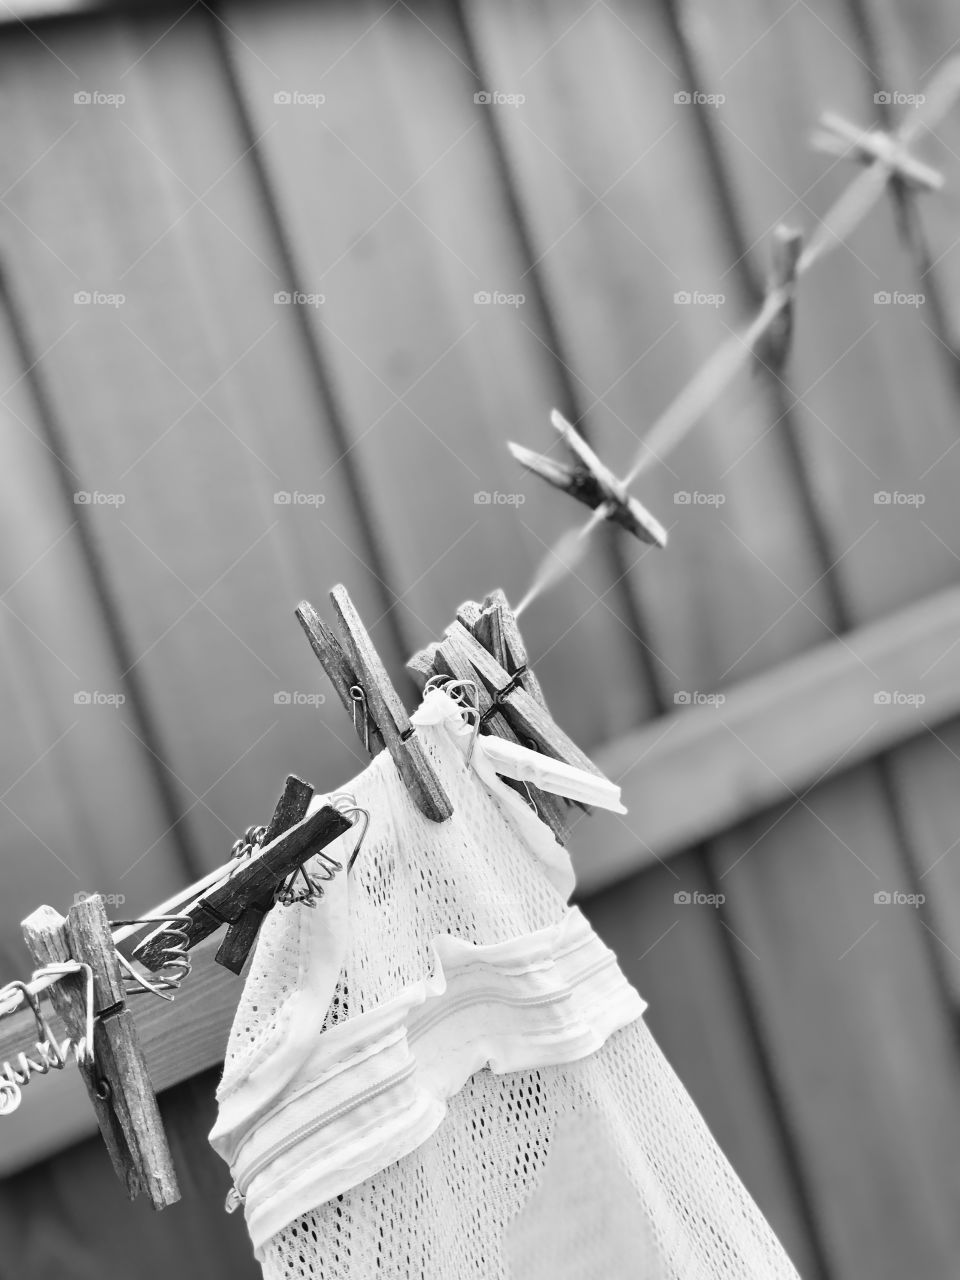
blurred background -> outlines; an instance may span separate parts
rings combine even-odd
[[[332,791],[364,766],[363,750],[292,615],[304,596],[328,617],[327,589],[346,583],[409,706],[416,696],[402,663],[453,619],[458,604],[500,585],[516,603],[551,545],[584,511],[514,465],[504,442],[554,448],[547,412],[558,405],[621,474],[650,426],[712,352],[759,307],[775,224],[810,230],[859,170],[809,146],[821,110],[831,108],[861,126],[898,126],[960,38],[960,16],[947,0],[658,0],[160,4],[8,3],[0,11],[0,618],[4,659],[0,676],[0,979],[29,970],[18,921],[42,901],[64,911],[78,893],[103,892],[117,917],[141,913],[222,860],[247,824],[266,821],[287,771]],[[583,907],[649,1003],[648,1021],[730,1159],[808,1280],[956,1280],[960,1250],[960,863],[956,775],[960,752],[960,411],[960,108],[915,147],[947,180],[939,195],[895,184],[855,234],[801,282],[793,353],[784,373],[745,372],[634,490],[671,533],[664,553],[612,532],[596,537],[578,571],[523,612],[522,633],[556,719],[623,784],[629,817],[583,820],[571,836]],[[185,1198],[162,1215],[126,1202],[84,1108],[56,1110],[62,1079],[38,1080],[1,1131],[0,1276],[255,1277],[242,1216],[222,1213],[229,1174],[207,1147],[217,1072],[206,1072],[162,1097]]]

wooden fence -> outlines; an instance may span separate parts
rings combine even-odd
[[[505,439],[546,447],[552,404],[579,423],[612,466],[625,470],[648,426],[759,300],[771,228],[784,219],[809,230],[853,175],[849,164],[812,151],[808,137],[825,107],[864,125],[896,123],[960,39],[960,16],[943,0],[699,0],[313,4],[283,0],[171,8],[135,5],[57,17],[15,5],[0,32],[0,387],[0,621],[4,644],[0,754],[0,978],[27,968],[17,921],[36,905],[99,890],[125,915],[141,911],[223,858],[236,834],[269,812],[287,770],[333,790],[363,764],[344,717],[291,615],[296,602],[345,581],[402,688],[404,657],[441,630],[460,601],[500,584],[517,601],[544,553],[577,513],[512,466]],[[531,656],[558,720],[623,783],[630,817],[582,822],[572,838],[587,912],[650,1004],[648,1021],[731,1159],[808,1280],[955,1280],[960,1249],[960,1124],[957,1023],[960,988],[960,722],[960,360],[960,109],[917,146],[948,180],[936,197],[895,186],[854,237],[801,282],[795,349],[782,379],[761,370],[719,396],[693,434],[636,488],[671,531],[666,553],[603,537],[575,576],[531,606],[522,623]],[[3,1129],[0,1276],[255,1276],[242,1223],[221,1213],[228,1174],[208,1149],[215,1071],[173,1086],[163,1098],[185,1198],[162,1216],[125,1202],[96,1140],[65,1148],[90,1129],[74,1080],[39,1080]]]

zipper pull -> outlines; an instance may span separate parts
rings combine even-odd
[[[245,1202],[245,1197],[239,1192],[235,1186],[232,1186],[227,1194],[224,1208],[227,1214],[232,1214]]]

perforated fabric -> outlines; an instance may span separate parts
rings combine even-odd
[[[784,1280],[797,1277],[777,1241],[723,1156],[641,1018],[645,1006],[579,911],[566,905],[572,884],[568,858],[544,825],[516,815],[516,793],[465,768],[462,747],[438,724],[417,729],[455,809],[447,823],[432,824],[414,809],[388,755],[382,752],[349,787],[372,821],[350,879],[338,875],[318,908],[276,908],[266,918],[232,1031],[212,1141],[232,1167],[265,1280],[358,1280],[368,1277],[422,1277],[426,1280],[626,1280]],[[346,862],[354,836],[349,832],[331,852]]]

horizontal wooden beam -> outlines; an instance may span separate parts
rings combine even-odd
[[[960,712],[960,587],[828,643],[727,691],[723,701],[703,702],[691,690],[691,701],[600,750],[595,760],[621,787],[629,813],[625,818],[598,811],[576,823],[569,841],[582,896],[633,875],[654,860],[665,858],[882,751],[923,732]],[[132,1005],[152,1081],[159,1092],[222,1061],[243,982],[213,961],[219,938],[213,936],[192,950],[193,971],[171,1004],[145,994],[134,998]],[[29,1084],[19,1112],[0,1119],[0,1174],[12,1172],[97,1130],[77,1073],[70,1067]],[[32,1017],[22,1012],[0,1021],[0,1062],[32,1044]]]
[[[569,839],[580,895],[590,894],[718,833],[772,805],[792,799],[816,783],[934,727],[960,712],[960,588],[950,588],[883,620],[848,633],[731,688],[716,700],[689,690],[689,701],[601,749],[594,760],[621,788],[628,816],[599,813],[578,822]]]

